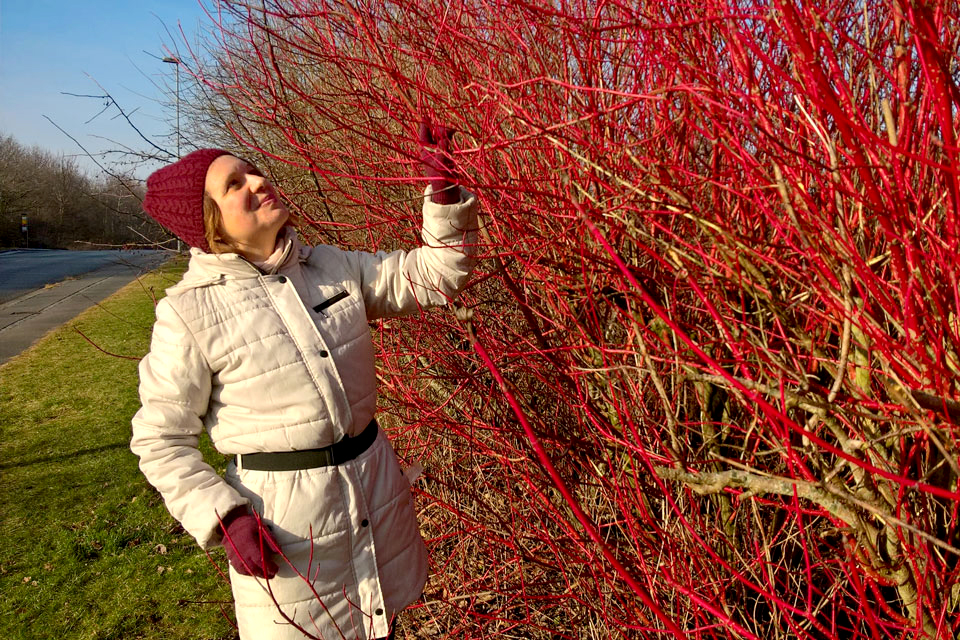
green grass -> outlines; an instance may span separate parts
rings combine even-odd
[[[22,355],[0,368],[0,592],[0,638],[44,639],[235,638],[235,632],[221,612],[221,606],[232,615],[230,589],[202,551],[166,512],[160,497],[144,480],[128,447],[130,419],[139,407],[137,361],[106,355],[86,341],[74,327],[107,352],[140,358],[147,352],[153,320],[153,297],[178,280],[186,264],[181,258],[134,283],[41,340]],[[203,442],[204,456],[221,471],[226,461]],[[225,564],[219,551],[215,558]]]

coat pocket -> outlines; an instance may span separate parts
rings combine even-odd
[[[349,296],[349,292],[344,289],[339,291],[328,297],[312,307],[313,311],[325,317],[329,317],[331,307],[350,297]]]

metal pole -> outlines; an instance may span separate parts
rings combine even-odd
[[[178,161],[181,157],[181,144],[180,121],[180,84],[179,77],[180,61],[178,58],[169,56],[162,59],[163,62],[176,65],[175,73],[176,75],[176,137],[177,155]],[[179,237],[177,240],[177,248],[178,254],[181,250],[181,243]]]
[[[181,156],[181,145],[180,122],[180,92],[179,71],[180,65],[178,60],[176,64],[176,124],[177,146],[177,154],[178,160]]]

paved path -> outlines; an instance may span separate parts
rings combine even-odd
[[[70,320],[82,311],[105,298],[142,274],[156,268],[173,254],[159,251],[101,251],[81,252],[29,250],[0,253],[0,365],[18,354],[50,330]]]

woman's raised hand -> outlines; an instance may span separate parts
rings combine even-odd
[[[451,204],[459,202],[460,197],[455,166],[450,150],[450,143],[455,132],[452,128],[441,125],[432,125],[429,120],[425,120],[420,123],[419,130],[419,141],[421,145],[421,160],[423,164],[425,173],[432,187],[431,201],[438,204]]]

